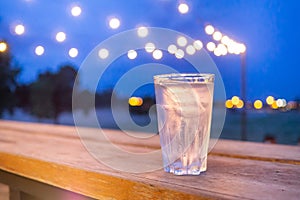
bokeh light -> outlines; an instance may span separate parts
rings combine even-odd
[[[188,13],[189,9],[189,6],[185,3],[180,3],[178,6],[178,10],[181,14],[185,14]]]
[[[5,42],[0,42],[0,52],[5,52],[7,49],[7,43]]]
[[[266,98],[266,102],[268,105],[272,105],[273,104],[275,100],[273,96],[269,96]]]
[[[36,47],[35,50],[35,54],[39,56],[43,55],[44,53],[44,47],[40,45]]]
[[[185,37],[181,36],[177,38],[177,42],[178,46],[183,47],[187,45],[187,39]]]
[[[203,43],[199,40],[195,40],[193,44],[194,48],[197,50],[201,50],[203,47]]]
[[[213,39],[217,41],[220,41],[222,38],[222,33],[218,31],[217,31],[213,33]]]
[[[168,46],[168,52],[171,54],[175,54],[177,50],[177,49],[176,45],[172,44]]]
[[[162,58],[163,54],[161,50],[157,49],[153,51],[152,55],[154,59],[158,60]]]
[[[24,34],[25,30],[25,29],[24,25],[20,24],[19,24],[15,26],[14,30],[15,34],[20,35]]]
[[[119,28],[121,23],[119,19],[115,17],[113,19],[112,17],[109,21],[109,24],[110,28],[115,29]]]
[[[142,26],[138,28],[137,31],[138,36],[142,38],[146,37],[148,35],[148,31],[149,32],[147,27]]]
[[[130,97],[128,101],[128,104],[131,106],[141,106],[143,103],[143,99],[139,97]]]
[[[253,104],[255,109],[259,110],[260,109],[263,107],[263,104],[261,100],[257,100],[253,102],[255,103]]]
[[[196,51],[196,50],[193,45],[188,45],[186,48],[186,53],[190,55],[194,55]]]
[[[100,49],[98,52],[98,54],[99,58],[104,59],[108,58],[109,54],[109,51],[107,49],[103,48],[104,49]]]
[[[235,106],[240,109],[244,107],[244,101],[240,99],[237,105]]]
[[[128,58],[132,60],[133,58],[134,60],[137,56],[137,52],[134,50],[129,50],[127,54]]]
[[[229,45],[230,41],[230,38],[229,37],[225,35],[225,36],[222,37],[221,42],[221,43],[225,45]]]
[[[73,58],[77,57],[78,55],[78,49],[76,48],[71,48],[69,51],[69,56]]]
[[[213,52],[215,50],[216,46],[216,44],[212,42],[208,42],[206,46],[209,51]]]
[[[80,15],[82,11],[81,7],[77,6],[73,6],[71,9],[71,12],[72,16],[76,17]]]
[[[231,99],[233,105],[237,105],[239,103],[240,99],[238,96],[233,96]]]
[[[181,49],[177,49],[176,54],[175,52],[175,57],[179,59],[182,59],[183,58],[185,54],[183,50]]]
[[[230,100],[226,100],[225,104],[226,108],[233,108],[234,105],[233,105],[231,100],[229,99]]]
[[[274,109],[278,109],[278,106],[276,101],[274,101],[271,106],[273,110]]]
[[[64,42],[66,39],[66,34],[63,32],[58,32],[56,35],[56,40],[59,42]]]
[[[205,28],[205,30],[206,34],[211,35],[213,34],[215,29],[214,28],[212,25],[207,25]]]
[[[240,53],[244,53],[246,50],[246,46],[243,44],[239,44],[239,47]]]
[[[149,53],[152,53],[155,49],[156,48],[154,44],[150,42],[146,43],[145,47],[145,51]]]

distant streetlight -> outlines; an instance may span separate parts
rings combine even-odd
[[[214,40],[218,42],[220,42],[221,43],[217,45],[213,42],[211,42],[207,43],[207,49],[215,54],[216,56],[227,55],[228,53],[233,54],[240,55],[241,63],[241,100],[234,99],[229,102],[228,100],[227,104],[227,108],[229,106],[230,108],[230,103],[240,108],[243,108],[242,112],[241,121],[241,139],[243,140],[247,140],[246,126],[247,120],[246,122],[247,116],[246,108],[244,108],[244,104],[246,104],[246,50],[246,46],[231,39],[228,36],[224,35],[219,31],[215,31],[215,28],[211,25],[207,25],[204,29],[207,35],[211,35]],[[239,102],[239,106],[237,106],[238,104]]]

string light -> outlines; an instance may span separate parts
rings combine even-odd
[[[207,46],[206,46],[209,51],[213,52],[215,50],[216,46],[216,44],[212,42],[207,43]]]
[[[36,47],[35,50],[35,54],[38,56],[40,56],[44,54],[44,47],[40,45]]]
[[[177,42],[178,46],[183,47],[187,45],[187,39],[185,37],[181,36],[177,38]]]
[[[161,50],[157,49],[153,51],[152,55],[154,59],[158,60],[162,58],[163,54]]]
[[[72,58],[74,58],[78,56],[78,49],[76,48],[71,48],[69,51],[69,56]]]
[[[110,28],[115,29],[119,28],[119,27],[121,23],[119,19],[114,17],[115,18],[111,18],[109,21],[109,24]]]
[[[149,42],[147,43],[146,43],[145,47],[145,51],[149,53],[152,53],[155,49],[155,45],[153,43]]]
[[[182,3],[178,5],[178,10],[181,14],[185,14],[188,13],[189,9],[189,7],[186,3]]]
[[[171,54],[175,54],[177,50],[177,49],[176,45],[172,44],[168,46],[168,52]]]
[[[137,52],[134,50],[129,50],[127,54],[128,58],[132,60],[136,58],[137,56]]]
[[[144,27],[140,27],[137,29],[137,33],[139,37],[143,38],[147,36],[149,31],[148,32],[148,28]]]
[[[211,35],[213,34],[215,29],[214,28],[212,25],[207,25],[205,28],[205,30],[206,34]]]
[[[203,43],[199,40],[195,40],[197,41],[194,41],[193,45],[196,50],[201,50],[203,47]]]
[[[99,58],[104,59],[108,58],[109,54],[109,51],[107,49],[103,48],[104,49],[100,49],[98,52],[98,54]]]
[[[58,42],[62,42],[66,40],[66,34],[63,32],[58,32],[56,35],[56,39]]]

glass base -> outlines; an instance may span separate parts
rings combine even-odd
[[[181,163],[174,163],[168,166],[164,167],[164,171],[165,171],[169,173],[173,173],[175,175],[201,175],[199,174],[206,171],[206,165],[202,166],[203,165],[194,165],[183,167],[182,167]]]

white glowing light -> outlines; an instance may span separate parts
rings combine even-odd
[[[0,52],[5,52],[7,49],[7,44],[4,42],[0,42]]]
[[[139,27],[137,31],[138,36],[142,38],[146,37],[148,35],[148,31],[149,32],[147,27]]]
[[[194,55],[196,51],[196,50],[193,45],[188,45],[186,48],[186,53],[190,55]]]
[[[153,43],[149,42],[150,43],[146,43],[145,47],[145,51],[149,53],[153,52],[155,49],[155,45]]]
[[[209,44],[208,42],[206,46],[208,50],[212,52],[213,51],[215,50],[216,46],[216,44],[212,42],[209,42]]]
[[[221,56],[222,54],[221,50],[219,48],[215,48],[214,50],[214,54],[217,56]]]
[[[207,25],[205,28],[205,30],[206,34],[211,35],[213,34],[215,29],[214,28],[212,25]]]
[[[62,42],[66,40],[66,34],[63,32],[58,32],[56,35],[56,39],[58,42]]]
[[[115,29],[119,28],[120,24],[121,24],[119,19],[117,18],[113,18],[109,20],[109,24],[110,28]]]
[[[185,14],[188,13],[189,9],[189,7],[186,3],[182,3],[178,5],[178,10],[181,14]]]
[[[137,56],[137,52],[134,50],[129,50],[127,54],[128,58],[131,59],[135,59]]]
[[[181,36],[177,38],[177,44],[182,47],[186,46],[187,44],[187,39],[185,37]]]
[[[109,51],[107,49],[103,48],[104,49],[100,49],[98,52],[98,54],[99,58],[104,59],[106,59],[109,55]]]
[[[152,55],[154,59],[158,60],[162,58],[163,54],[161,50],[157,49],[153,51]]]
[[[82,11],[81,8],[82,7],[77,6],[73,6],[71,10],[71,12],[72,16],[76,17],[80,15]]]
[[[76,48],[71,48],[69,51],[69,56],[73,58],[77,57],[78,55],[78,49]]]
[[[225,35],[225,36],[222,37],[221,42],[222,44],[227,45],[230,43],[230,38],[229,37]]]
[[[241,53],[244,53],[246,50],[246,46],[243,44],[239,44],[239,49]]]
[[[44,53],[44,47],[39,45],[39,47],[38,45],[35,49],[35,54],[39,56],[43,55]]]
[[[183,50],[181,49],[177,49],[176,54],[175,52],[175,57],[179,59],[182,59],[183,58],[185,54]]]
[[[222,38],[222,33],[218,31],[217,31],[213,33],[213,39],[217,41],[220,41]]]
[[[276,99],[276,103],[278,107],[283,107],[284,103],[282,99],[278,99],[277,101]]]
[[[24,34],[25,30],[25,29],[24,25],[20,24],[16,25],[14,30],[17,35],[21,35]]]
[[[227,55],[228,52],[226,46],[223,44],[218,44],[217,48],[218,48],[222,56],[223,55]]]
[[[168,52],[171,54],[175,54],[177,50],[177,49],[176,45],[172,44],[168,46]]]
[[[193,45],[196,50],[201,50],[203,47],[203,43],[199,40],[195,40],[197,41],[194,41]]]

